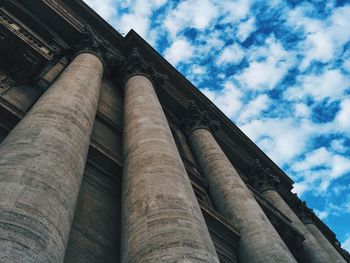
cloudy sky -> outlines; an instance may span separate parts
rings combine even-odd
[[[197,0],[175,1],[153,0],[84,0],[121,33],[124,35],[132,28],[137,32],[208,97],[275,162],[295,181],[295,190],[333,230],[346,249],[350,250],[350,70],[350,1],[334,0],[285,0],[256,1],[252,0]]]

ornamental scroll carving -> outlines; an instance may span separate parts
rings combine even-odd
[[[151,63],[147,63],[142,56],[138,48],[134,47],[136,48],[133,48],[129,56],[122,65],[121,69],[120,69],[119,73],[122,77],[122,82],[124,82],[129,78],[134,75],[143,75],[147,77],[155,83],[153,84],[162,85],[167,79],[168,81],[168,76],[160,73],[156,71],[154,65]]]
[[[220,126],[220,123],[211,119],[207,111],[201,111],[197,105],[192,99],[187,107],[186,116],[182,121],[182,125],[185,132],[188,135],[195,130],[200,128],[209,130],[213,133],[217,131]]]
[[[80,53],[85,53],[83,52],[91,53],[99,57],[103,63],[105,71],[110,73],[117,68],[120,68],[125,61],[125,57],[119,54],[110,47],[109,43],[105,41],[96,35],[93,31],[89,25],[85,25],[80,37],[79,41],[74,45],[72,49],[69,50],[72,55],[76,55]]]
[[[255,189],[261,193],[267,190],[274,189],[272,190],[277,190],[280,182],[279,178],[271,172],[269,168],[264,168],[259,159],[256,159],[250,176],[250,183]]]

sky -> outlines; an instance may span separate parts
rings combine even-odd
[[[184,0],[180,1],[148,0],[84,0],[89,5],[124,36],[132,28],[148,42],[188,79],[223,111],[231,120],[295,181],[294,190],[336,234],[343,247],[350,252],[350,34],[350,1],[334,0],[284,0],[255,1],[251,0]]]

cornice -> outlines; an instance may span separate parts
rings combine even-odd
[[[314,219],[318,217],[314,214],[313,210],[308,207],[305,201],[300,200],[297,194],[293,194],[293,197],[290,203],[291,206],[294,211],[302,221],[306,224],[314,224]]]

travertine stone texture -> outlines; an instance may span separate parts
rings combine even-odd
[[[85,53],[77,56],[64,71],[53,85],[42,95],[40,99],[0,145],[0,240],[0,262],[32,263],[45,262],[63,262],[64,254],[85,164],[88,147],[97,107],[103,70],[102,62],[92,54]]]
[[[301,261],[307,263],[322,263],[333,262],[326,251],[321,247],[314,237],[308,230],[303,223],[288,205],[282,198],[278,192],[274,190],[270,189],[265,191],[262,193],[265,198],[278,209],[286,216],[292,221],[292,225],[303,234],[305,239],[302,245],[301,257]]]
[[[339,263],[344,263],[346,262],[343,258],[338,252],[330,243],[327,239],[316,226],[312,223],[308,223],[306,224],[305,224],[307,228],[314,236],[319,243],[323,248],[323,249],[327,251],[327,252],[330,256],[332,261],[330,262]]]
[[[197,162],[208,181],[210,192],[215,208],[233,224],[239,227],[241,237],[239,248],[239,256],[240,262],[251,263],[272,263],[297,262],[294,258],[248,189],[210,132],[202,127],[193,131],[189,137],[189,142]]]
[[[141,75],[137,75],[128,79],[125,86],[123,149],[124,161],[122,195],[122,263],[157,262],[219,262],[214,247],[187,174],[178,152],[168,124],[152,84],[149,79]]]

